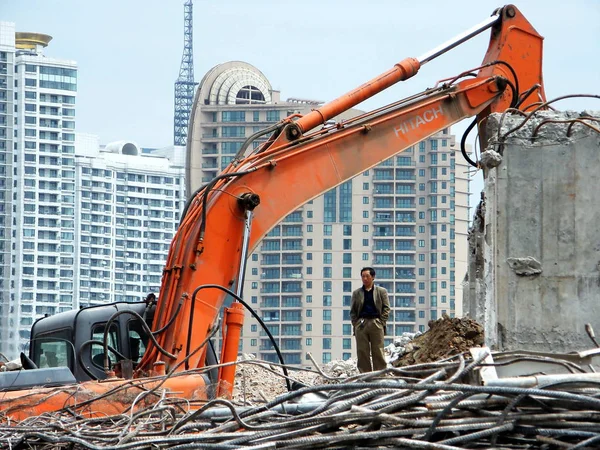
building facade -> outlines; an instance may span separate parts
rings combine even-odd
[[[466,270],[466,239],[468,224],[468,166],[462,159],[453,135],[447,129],[315,199],[289,215],[269,233],[250,258],[243,296],[257,312],[276,339],[287,364],[311,365],[309,352],[319,365],[335,359],[349,359],[353,354],[354,343],[349,315],[351,292],[360,286],[360,268],[370,265],[377,270],[376,283],[388,289],[392,309],[387,331],[387,341],[404,332],[425,331],[429,320],[439,318],[443,314],[460,315],[461,283]],[[321,102],[291,99],[283,101],[265,76],[255,67],[243,62],[229,62],[215,67],[206,74],[200,84],[193,118],[200,131],[196,132],[187,155],[187,180],[189,193],[216,176],[231,160],[247,137],[291,114],[305,114]],[[242,351],[266,360],[277,361],[277,355],[266,334],[248,313],[242,340]],[[348,116],[357,115],[359,111],[349,111]]]
[[[144,153],[135,143],[123,141],[101,147],[96,136],[76,135],[77,66],[75,62],[46,57],[44,51],[52,37],[36,33],[17,33],[13,23],[0,22],[0,283],[0,352],[9,357],[16,357],[27,345],[31,326],[38,317],[98,303],[141,300],[150,292],[158,292],[165,259],[184,204],[184,161],[182,148],[165,149],[164,156]]]

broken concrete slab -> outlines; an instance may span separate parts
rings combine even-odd
[[[522,116],[510,116],[492,115],[488,121],[487,135],[491,137],[486,153],[493,151],[503,156],[497,168],[490,164],[484,166],[484,194],[469,235],[469,261],[463,299],[465,312],[485,326],[487,346],[500,350],[525,349],[535,351],[557,351],[566,352],[590,348],[591,342],[585,331],[585,324],[590,321],[597,330],[600,326],[600,202],[592,185],[600,170],[600,134],[583,125],[568,120],[600,116],[600,113],[550,112],[545,110],[527,120]]]

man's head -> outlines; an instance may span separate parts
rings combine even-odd
[[[361,270],[361,277],[363,284],[364,287],[368,289],[372,289],[375,277],[375,270],[371,267],[366,267],[362,269]]]

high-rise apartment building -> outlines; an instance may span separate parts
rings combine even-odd
[[[6,22],[0,22],[0,342],[5,342],[9,335],[9,331],[7,314],[9,309],[10,291],[11,232],[12,212],[12,166],[14,123],[14,71],[15,49],[15,37],[14,24]]]
[[[99,147],[97,138],[75,134],[77,79],[77,63],[44,56],[44,49],[52,37],[36,33],[17,33],[13,23],[0,22],[0,281],[0,352],[12,358],[27,344],[32,323],[38,317],[92,304],[141,300],[150,292],[158,292],[165,259],[184,204],[184,160],[181,148],[169,149],[170,158],[146,153],[134,143],[125,141]]]
[[[309,351],[318,363],[351,357],[354,345],[349,315],[351,292],[360,286],[360,269],[368,265],[377,269],[376,282],[388,290],[392,309],[387,330],[387,340],[408,331],[425,331],[429,320],[439,318],[442,314],[461,315],[461,282],[466,270],[466,240],[468,220],[468,168],[455,144],[454,138],[447,129],[315,199],[290,214],[270,232],[250,258],[244,290],[244,299],[253,306],[276,339],[287,364],[310,365]],[[214,178],[231,160],[247,137],[293,113],[306,113],[320,103],[290,99],[283,102],[264,75],[257,68],[242,62],[229,62],[215,67],[206,74],[200,84],[195,119],[201,130],[194,143],[199,152],[188,155],[188,193]],[[255,354],[262,359],[276,361],[277,355],[267,335],[249,314],[244,326],[242,351]]]
[[[12,341],[13,347],[20,337],[26,339],[29,335],[20,328],[20,300],[28,301],[43,309],[50,304],[72,304],[72,278],[62,271],[73,271],[70,262],[74,259],[75,227],[74,196],[75,192],[74,133],[75,100],[77,85],[77,68],[74,62],[46,57],[42,52],[52,37],[37,33],[17,33],[13,23],[0,22],[0,52],[4,107],[4,143],[6,170],[3,174],[5,190],[5,237],[3,241],[5,258],[10,254],[2,275],[3,289],[1,338],[4,348],[11,354],[12,346],[6,348],[5,344]],[[49,257],[56,261],[48,265]]]

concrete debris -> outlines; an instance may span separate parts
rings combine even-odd
[[[395,337],[394,342],[386,347],[385,350],[386,361],[390,364],[392,364],[405,354],[411,348],[410,343],[414,339],[422,334],[421,332],[412,333],[406,332],[399,336]]]
[[[490,169],[496,167],[500,165],[502,161],[502,155],[495,151],[491,149],[483,152],[480,157],[479,161],[479,165],[484,169]]]
[[[534,258],[530,256],[523,258],[507,258],[507,262],[509,266],[517,275],[524,276],[532,276],[541,274],[543,270],[542,269],[541,263]]]
[[[233,403],[241,405],[255,405],[270,401],[288,391],[282,367],[278,364],[273,364],[257,360],[252,354],[244,354],[238,361],[234,386]],[[317,370],[288,367],[288,376],[293,387],[311,386],[336,382],[357,375],[358,371],[355,359],[336,360],[326,364]],[[325,375],[320,375],[319,370]]]

